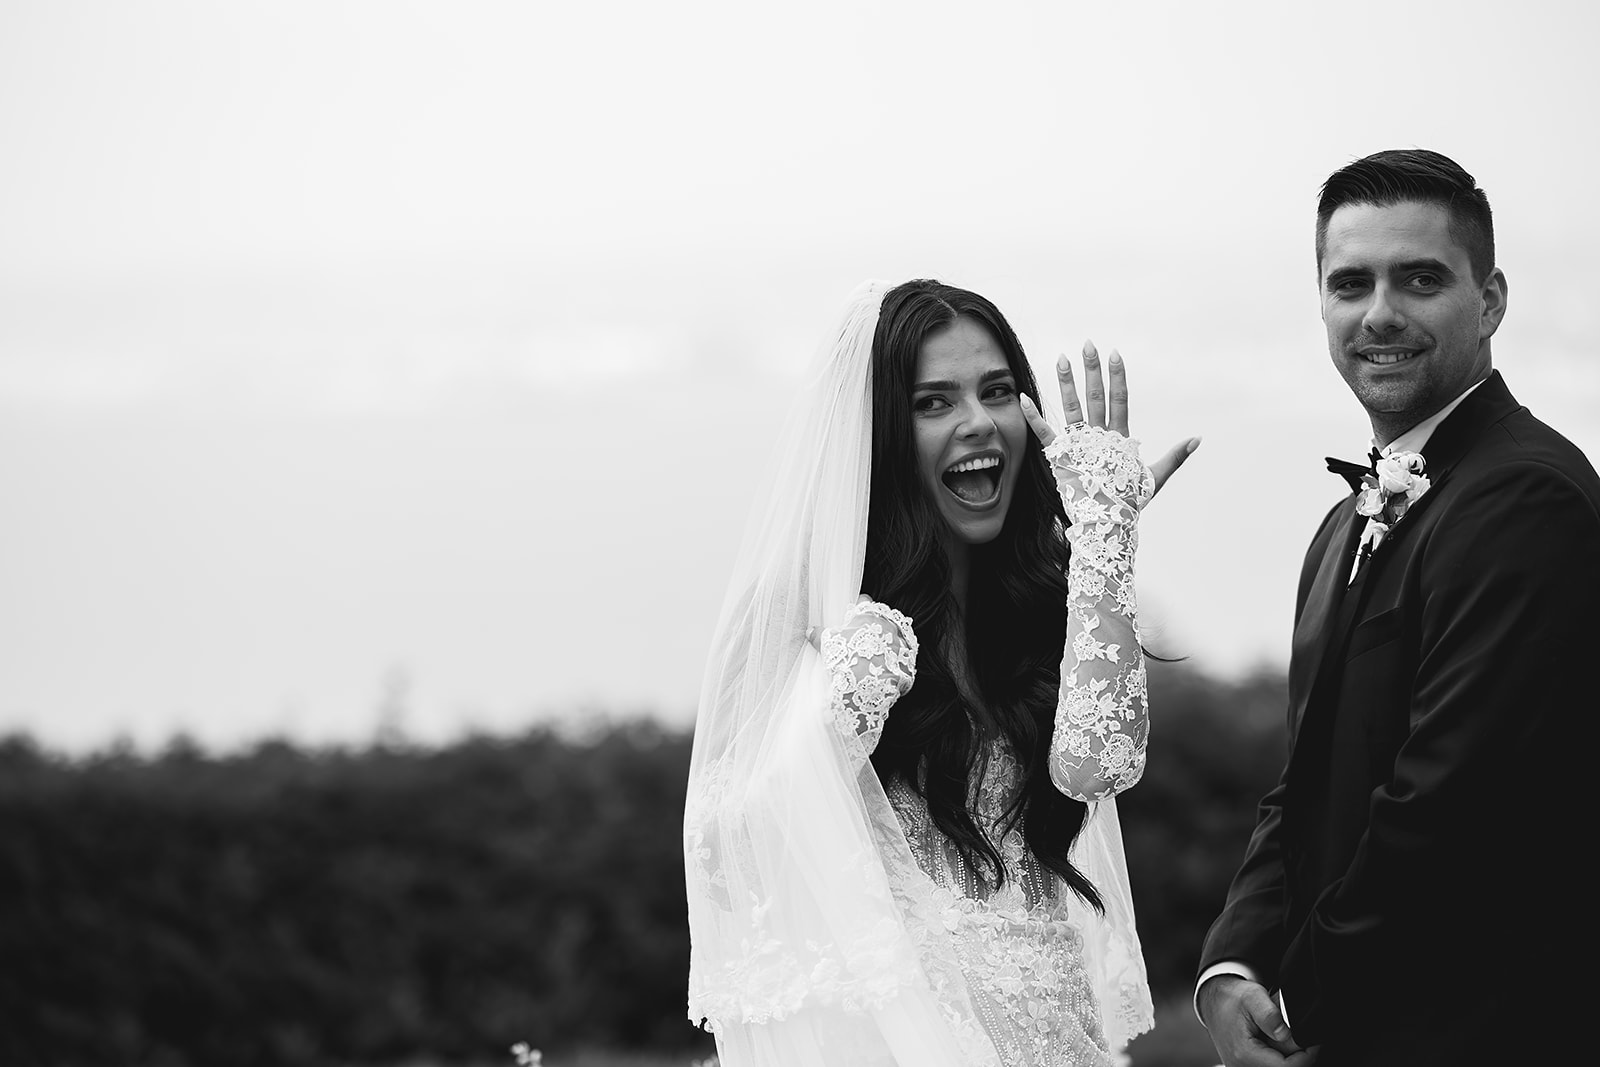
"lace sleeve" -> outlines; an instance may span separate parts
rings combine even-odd
[[[880,603],[864,599],[841,628],[824,630],[821,645],[822,656],[832,680],[829,714],[844,740],[847,751],[851,758],[864,761],[874,750],[893,702],[910,688],[914,680],[918,643],[907,615]]]
[[[1137,441],[1104,429],[1080,425],[1057,437],[1046,450],[1070,523],[1067,533],[1071,554],[1068,576],[1068,620],[1061,672],[1061,686],[1049,764],[1053,782],[1064,794],[1086,802],[1108,798],[1136,784],[1144,771],[1148,728],[1145,664],[1137,630],[1133,564],[1137,543],[1137,514],[1154,493],[1153,475],[1139,460]]]

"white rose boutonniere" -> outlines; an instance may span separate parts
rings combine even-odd
[[[1429,489],[1431,484],[1425,473],[1425,459],[1419,452],[1397,451],[1382,455],[1375,461],[1373,472],[1363,477],[1364,486],[1357,498],[1356,511],[1368,519],[1359,546],[1360,559],[1364,562],[1386,537],[1392,528]]]

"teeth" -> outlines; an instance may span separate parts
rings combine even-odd
[[[948,473],[958,473],[990,468],[999,466],[1000,460],[996,457],[983,457],[962,462],[950,468]]]
[[[1364,357],[1367,361],[1382,365],[1393,364],[1412,357],[1415,353],[1411,352],[1379,353],[1378,352],[1364,353]]]

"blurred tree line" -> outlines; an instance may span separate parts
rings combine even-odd
[[[517,738],[472,738],[438,750],[379,743],[363,751],[312,751],[273,741],[239,755],[211,756],[180,740],[153,757],[121,749],[69,761],[17,736],[0,741],[0,1063],[10,1067],[139,1063],[144,1065],[510,1063],[509,1047],[649,1049],[708,1056],[712,1043],[684,1019],[687,940],[680,835],[690,737],[644,721],[607,725],[581,737],[540,728]],[[1265,675],[1229,684],[1177,665],[1152,665],[1153,740],[1145,779],[1120,802],[1141,933],[1157,998],[1187,996],[1201,937],[1217,910],[1252,827],[1255,801],[1274,782],[1284,747],[1282,681]]]

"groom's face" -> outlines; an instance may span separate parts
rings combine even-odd
[[[1390,205],[1346,204],[1330,216],[1320,271],[1322,313],[1333,363],[1370,416],[1376,434],[1385,442],[1424,420],[1490,372],[1490,342],[1505,308],[1505,281],[1498,268],[1480,283],[1474,280],[1467,250],[1450,235],[1448,209],[1432,203],[1402,202]]]

